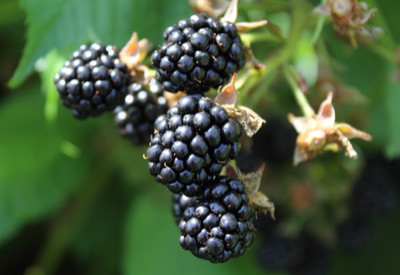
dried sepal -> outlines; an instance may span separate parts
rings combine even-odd
[[[138,40],[138,36],[136,32],[134,32],[130,39],[121,51],[119,55],[120,59],[127,67],[131,75],[132,81],[140,83],[146,82],[149,76],[149,71],[148,67],[142,64],[142,63],[146,56],[150,48],[150,45],[147,39]]]
[[[252,51],[251,47],[247,46],[245,46],[244,50],[245,48],[246,59],[248,63],[252,67],[256,70],[259,71],[264,71],[265,69],[265,65],[255,57]]]
[[[263,213],[266,214],[270,213],[271,217],[275,220],[275,207],[273,202],[263,193],[259,191],[260,183],[261,185],[261,180],[265,165],[263,164],[257,171],[249,173],[243,174],[241,172],[238,168],[234,168],[233,166],[228,165],[226,169],[226,176],[233,178],[237,178],[241,180],[245,186],[246,190],[246,194],[248,195],[249,199],[249,203],[255,210],[257,214]]]
[[[251,22],[240,22],[236,23],[237,28],[239,33],[242,33],[250,31],[254,29],[262,27],[268,25],[268,21],[266,20],[259,20],[261,21]]]
[[[239,171],[239,177],[244,183],[246,187],[247,192],[249,193],[253,193],[258,192],[259,188],[260,188],[262,175],[264,171],[265,167],[265,163],[264,165],[263,163],[257,171],[243,174]]]
[[[238,0],[231,0],[231,2],[228,7],[224,15],[221,19],[221,22],[228,22],[235,23],[237,19],[238,10],[237,6],[238,4]]]
[[[275,207],[273,202],[264,194],[260,192],[254,192],[256,193],[252,193],[248,194],[250,204],[255,210],[257,214],[262,213],[266,214],[270,213],[271,218],[275,220]]]
[[[374,16],[377,9],[372,9],[368,10],[368,5],[364,2],[359,2],[356,0],[328,0],[328,1],[318,6],[314,10],[314,12],[329,16],[331,16],[335,31],[350,42],[353,47],[357,47],[357,41],[366,42],[376,39],[379,35],[385,33],[381,28],[368,26],[367,24]]]
[[[164,92],[163,96],[165,97],[168,103],[168,106],[171,107],[175,105],[176,105],[180,98],[181,98],[187,95],[186,93],[180,91],[176,93]]]
[[[195,13],[206,13],[212,16],[219,16],[223,14],[225,12],[229,5],[229,1],[225,0],[191,0],[189,1]]]
[[[294,154],[294,165],[313,158],[325,150],[331,150],[336,152],[340,149],[345,150],[345,155],[351,158],[356,158],[357,154],[352,145],[349,139],[354,138],[360,138],[369,141],[371,140],[371,135],[356,129],[350,125],[345,123],[335,123],[335,110],[332,104],[332,99],[333,93],[329,93],[326,99],[321,104],[317,114],[307,117],[296,117],[291,114],[288,115],[288,119],[299,134],[296,140],[296,146]]]
[[[244,106],[235,106],[237,98],[237,91],[235,87],[235,82],[238,75],[234,74],[229,84],[228,84],[223,88],[221,90],[214,100],[214,102],[224,107],[227,111],[230,116],[236,118],[242,125],[245,131],[247,136],[252,137],[261,128],[263,123],[267,123],[260,116],[251,109]]]
[[[237,98],[237,91],[234,85],[237,77],[237,73],[234,73],[231,79],[230,83],[223,87],[217,96],[215,97],[214,102],[221,105],[228,105],[233,106],[236,104]]]
[[[255,135],[262,126],[262,125],[267,122],[262,118],[255,112],[251,109],[244,106],[240,106],[234,107],[236,106],[226,105],[228,106],[223,106],[228,112],[230,116],[236,118],[242,125],[247,136],[251,138],[254,134]]]

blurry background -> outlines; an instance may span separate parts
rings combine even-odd
[[[400,89],[397,49],[400,39],[400,29],[398,22],[399,0],[367,1],[370,8],[378,8],[375,19],[369,24],[383,28],[387,32],[374,42],[354,48],[335,33],[328,17],[324,22],[311,11],[320,1],[242,0],[239,5],[239,21],[252,21],[266,18],[273,24],[242,36],[244,41],[251,44],[256,57],[266,65],[267,74],[250,73],[239,95],[242,104],[253,108],[269,122],[252,141],[245,139],[238,165],[245,172],[256,170],[262,162],[266,162],[262,190],[277,204],[276,223],[264,215],[258,219],[256,241],[244,256],[224,264],[212,264],[196,258],[178,245],[179,232],[172,218],[170,193],[149,175],[143,155],[146,147],[135,147],[119,136],[111,114],[78,122],[60,103],[52,79],[71,52],[81,44],[95,41],[123,46],[133,31],[137,31],[140,38],[148,38],[156,46],[162,43],[162,33],[165,28],[192,13],[189,2],[177,0],[123,0],[117,1],[67,0],[2,0],[0,4],[0,135],[0,274],[159,274],[175,274],[188,271],[192,274],[336,274],[396,274],[400,269],[397,249],[400,245],[397,234],[400,223],[399,193],[400,119]],[[349,160],[341,154],[326,153],[298,167],[292,167],[292,156],[296,134],[287,121],[287,113],[301,114],[292,93],[281,73],[282,57],[300,72],[309,89],[307,95],[313,108],[317,108],[328,90],[335,90],[334,103],[339,121],[345,121],[374,136],[371,143],[356,139],[353,144],[360,156],[357,160]],[[312,45],[310,37],[325,23],[316,43]]]

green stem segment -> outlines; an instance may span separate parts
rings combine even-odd
[[[282,68],[286,79],[291,87],[297,102],[303,113],[306,117],[313,117],[315,114],[314,110],[311,107],[308,101],[303,92],[299,86],[294,75],[293,70],[290,66],[286,64]]]
[[[317,22],[313,35],[311,39],[311,44],[314,45],[318,40],[320,36],[323,29],[324,24],[326,15],[320,14],[318,16]],[[327,1],[325,0],[321,0],[321,5],[325,3]]]
[[[291,29],[290,34],[283,47],[279,51],[264,62],[265,66],[265,70],[260,73],[253,76],[255,78],[253,82],[256,83],[251,87],[244,92],[242,92],[241,99],[247,97],[247,92],[253,91],[256,85],[266,80],[266,82],[271,83],[273,79],[270,79],[271,74],[283,64],[284,64],[290,59],[298,44],[302,36],[304,30],[306,26],[308,15],[309,6],[307,2],[302,0],[290,0],[291,14]],[[262,87],[265,89],[259,91],[265,93],[268,89],[268,87]],[[256,94],[253,94],[250,100],[251,102],[254,95]],[[257,93],[257,98],[261,98],[260,97]]]

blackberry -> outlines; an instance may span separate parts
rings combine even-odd
[[[165,90],[172,92],[183,91],[191,94],[207,92],[210,88],[217,88],[228,81],[233,74],[243,68],[246,60],[244,48],[235,25],[229,22],[222,22],[218,19],[205,14],[194,14],[190,18],[181,20],[176,24],[167,28],[164,32],[164,40],[166,41],[158,50],[154,51],[151,58],[152,64],[156,67],[157,71],[156,78],[162,83]]]
[[[241,256],[252,243],[254,236],[254,229],[252,221],[254,214],[254,209],[248,203],[249,199],[245,192],[245,187],[241,181],[224,177],[218,177],[206,188],[203,195],[185,209],[183,216],[179,224],[181,235],[179,239],[180,244],[185,250],[189,250],[196,256],[200,258],[206,259],[214,263],[220,263],[225,262],[231,258]]]
[[[63,68],[54,76],[54,81],[63,105],[71,109],[74,116],[79,119],[84,119],[90,116],[96,116],[108,110],[112,110],[118,105],[122,103],[127,92],[127,87],[129,84],[130,76],[126,67],[119,59],[119,51],[116,46],[109,45],[107,46],[96,43],[88,45],[81,45],[79,49],[73,52],[69,60],[65,62]]]
[[[194,197],[188,197],[182,194],[173,194],[172,200],[173,204],[172,210],[173,212],[174,219],[177,225],[179,223],[183,217],[183,214],[186,208],[192,204],[197,199]]]
[[[303,232],[297,239],[295,242],[296,249],[295,258],[290,269],[290,274],[297,275],[321,275],[326,274],[329,266],[330,258],[330,252],[326,246],[319,239],[312,235],[308,232]]]
[[[379,158],[374,161],[369,161],[363,171],[361,175],[354,185],[351,198],[352,205],[357,215],[367,218],[370,217],[378,217],[387,215],[396,205],[398,201],[398,195],[396,185],[392,176],[388,162]]]
[[[242,126],[237,120],[229,116],[226,110],[209,99],[198,96],[189,95],[179,99],[178,104],[170,108],[166,114],[157,118],[154,125],[155,133],[147,150],[148,168],[151,175],[155,176],[157,181],[167,186],[172,193],[183,193],[188,196],[195,196],[201,194],[204,183],[209,182],[219,175],[224,165],[231,159],[236,157],[240,148],[239,138],[242,132]]]
[[[242,171],[246,172],[250,172],[255,170],[264,162],[270,165],[275,165],[291,163],[295,149],[297,133],[294,128],[290,126],[287,122],[275,116],[266,116],[267,124],[260,129],[250,142],[249,146],[244,148],[240,154],[239,153],[237,164]]]
[[[294,258],[294,241],[287,237],[276,235],[270,235],[272,236],[265,237],[261,243],[258,249],[257,256],[258,254],[258,260],[261,266],[267,270],[287,270],[290,266]]]
[[[351,251],[351,252],[363,250],[367,247],[371,240],[372,231],[368,222],[359,217],[351,216],[346,220],[339,224],[337,228],[337,241],[339,248],[340,248],[346,251]]]
[[[132,83],[128,88],[128,92],[122,105],[116,107],[114,111],[115,115],[115,121],[122,136],[129,139],[134,144],[140,145],[149,143],[151,134],[154,132],[154,122],[157,117],[166,112],[168,108],[167,101],[163,95],[163,90],[161,84],[154,79],[153,79],[147,84]]]

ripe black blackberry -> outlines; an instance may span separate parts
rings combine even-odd
[[[337,230],[337,239],[338,247],[346,251],[351,251],[351,252],[363,250],[367,247],[371,240],[372,235],[372,231],[370,226],[368,222],[359,217],[352,216],[347,219],[338,225]]]
[[[166,185],[174,193],[183,193],[188,196],[195,196],[201,194],[203,185],[217,177],[228,160],[236,157],[240,148],[239,138],[242,132],[242,126],[237,120],[229,116],[226,110],[209,99],[198,96],[189,95],[181,98],[176,105],[170,108],[166,114],[157,118],[154,125],[155,133],[147,150],[148,168],[151,175],[155,176],[157,181]]]
[[[254,229],[252,221],[255,215],[253,207],[248,204],[249,200],[245,192],[245,188],[242,182],[236,179],[230,179],[226,177],[217,177],[205,190],[203,195],[186,208],[179,224],[181,235],[179,241],[181,245],[185,250],[189,250],[196,256],[200,258],[206,259],[214,263],[220,263],[225,262],[231,258],[241,256],[252,243],[254,236]]]
[[[396,205],[399,199],[395,182],[390,170],[390,164],[383,157],[376,157],[378,158],[368,160],[366,167],[363,170],[361,175],[353,187],[351,199],[352,206],[356,214],[365,218],[386,216]]]
[[[167,101],[163,95],[163,90],[161,84],[154,79],[153,79],[147,84],[132,83],[128,88],[128,92],[122,105],[116,107],[114,111],[115,115],[115,121],[122,136],[129,139],[133,143],[137,145],[149,144],[151,134],[154,132],[154,122],[156,118],[162,114],[166,113],[168,108]]]
[[[297,275],[321,275],[326,274],[329,266],[331,254],[327,247],[323,244],[321,240],[314,235],[309,232],[302,232],[295,241],[295,251],[296,251],[294,260],[290,268],[290,274]]]
[[[122,103],[124,98],[127,93],[127,87],[129,84],[130,76],[126,67],[119,59],[119,51],[116,46],[109,45],[105,46],[98,43],[80,46],[79,50],[74,51],[69,60],[65,62],[63,68],[55,75],[54,80],[62,102],[65,106],[71,109],[74,116],[79,119],[84,119],[90,116],[96,116],[108,110],[112,110],[118,105]]]
[[[258,249],[258,253],[257,254],[260,265],[267,270],[287,270],[293,262],[294,256],[294,249],[295,245],[293,240],[287,237],[281,236],[276,234],[272,234],[272,235],[264,237]]]
[[[162,83],[165,90],[172,92],[182,91],[192,94],[205,92],[212,88],[217,88],[221,85],[229,81],[232,75],[244,67],[246,61],[244,48],[235,25],[230,22],[222,22],[218,19],[205,14],[194,14],[190,18],[181,20],[176,24],[167,28],[163,35],[166,42],[157,50],[153,52],[151,59],[152,63],[157,69],[157,79]]]
[[[183,194],[173,194],[172,201],[173,205],[172,208],[174,219],[177,225],[179,223],[183,217],[183,214],[186,208],[195,202],[196,198],[197,197],[189,197]]]
[[[276,116],[270,115],[272,116],[266,115],[267,125],[265,125],[257,132],[249,143],[249,145],[244,147],[238,157],[237,164],[240,169],[244,172],[250,172],[256,170],[261,164],[265,162],[269,165],[275,165],[292,163],[293,153],[295,149],[297,134],[294,128],[289,125],[289,123]]]

